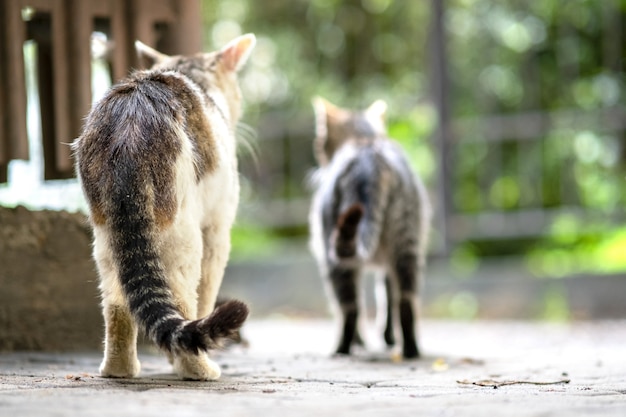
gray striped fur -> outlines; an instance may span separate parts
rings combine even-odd
[[[386,288],[385,341],[391,347],[395,342],[395,322],[398,317],[403,338],[403,354],[405,358],[419,357],[419,351],[415,334],[418,317],[418,294],[425,264],[426,249],[431,213],[427,192],[419,177],[413,172],[401,148],[387,136],[383,117],[386,105],[379,100],[363,111],[353,111],[337,107],[318,97],[314,102],[316,121],[315,156],[320,166],[314,176],[315,192],[310,213],[311,247],[324,280],[329,283],[329,291],[337,303],[342,325],[341,339],[335,352],[349,355],[353,343],[362,341],[357,326],[360,313],[360,276],[367,267],[374,266],[382,270],[381,283]]]

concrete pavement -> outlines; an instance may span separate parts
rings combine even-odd
[[[330,356],[336,334],[334,325],[328,320],[298,320],[281,317],[250,320],[243,331],[250,345],[246,348],[238,346],[214,355],[223,368],[223,378],[215,382],[177,381],[164,357],[147,348],[141,353],[142,372],[139,378],[128,380],[103,379],[96,375],[101,352],[61,353],[0,353],[0,416],[193,416],[397,416],[402,415],[421,416],[626,416],[626,321],[604,321],[555,324],[524,322],[456,322],[426,320],[421,327],[421,342],[424,358],[409,362],[397,361],[397,355],[379,348],[376,334],[367,334],[371,348],[350,358]]]

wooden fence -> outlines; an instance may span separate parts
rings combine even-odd
[[[193,53],[201,50],[201,23],[200,0],[1,0],[0,8],[0,182],[6,182],[8,161],[15,159],[28,159],[28,149],[23,44],[28,41],[35,41],[37,48],[36,61],[39,104],[41,117],[45,180],[73,177],[74,173],[70,148],[66,145],[79,135],[82,120],[91,105],[91,57],[90,40],[93,32],[103,32],[113,45],[110,58],[112,77],[118,79],[124,77],[131,67],[138,67],[133,42],[138,39],[167,53]]]

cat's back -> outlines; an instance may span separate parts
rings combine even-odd
[[[176,190],[188,187],[215,168],[217,156],[212,133],[215,128],[208,120],[202,93],[187,77],[175,71],[146,70],[137,72],[112,87],[102,99],[94,105],[85,122],[83,133],[74,145],[78,162],[78,170],[87,196],[91,204],[93,217],[96,224],[104,222],[107,196],[117,194],[120,187],[135,188],[140,192],[154,196],[154,204],[166,207],[164,216],[171,220],[172,207],[178,206]]]
[[[409,161],[408,156],[403,148],[396,142],[393,139],[385,138],[376,143],[377,150],[376,152],[384,163],[393,174],[401,186],[410,188],[411,189],[415,188],[420,181],[419,177],[413,169]]]
[[[348,187],[356,186],[349,181],[364,182],[376,182],[383,181],[390,185],[402,187],[414,188],[413,184],[416,180],[406,155],[400,146],[391,139],[384,137],[350,142],[338,149],[323,175],[327,181],[338,183]]]
[[[186,120],[194,111],[200,112],[203,106],[201,93],[186,77],[174,71],[148,71],[138,71],[112,87],[102,99],[94,105],[86,120],[84,131],[78,144],[79,147],[89,146],[93,141],[107,145],[126,146],[128,151],[134,151],[143,144],[152,146],[172,142],[175,131],[184,128]]]

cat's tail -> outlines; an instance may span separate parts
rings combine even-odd
[[[382,216],[386,206],[388,191],[385,186],[381,186],[369,198],[363,201],[353,203],[338,216],[335,226],[334,250],[336,257],[340,259],[355,258],[362,260],[370,259],[378,245],[381,233]],[[374,195],[379,198],[373,198]]]
[[[351,258],[357,255],[357,238],[358,228],[364,213],[363,205],[356,203],[351,206],[342,213],[338,218],[336,225],[336,236],[334,248],[336,256],[340,259]]]
[[[141,168],[133,157],[121,152],[114,176],[113,184],[119,184],[110,188],[112,205],[108,210],[112,232],[111,239],[122,288],[126,296],[130,310],[151,340],[166,351],[197,353],[222,346],[226,340],[237,336],[237,332],[248,316],[248,308],[242,301],[230,300],[219,306],[208,316],[195,320],[186,320],[176,303],[168,283],[165,270],[157,249],[157,235],[164,226],[159,226],[154,214],[159,208],[160,203],[154,194],[159,187],[155,184],[142,184],[142,177],[136,174]]]

